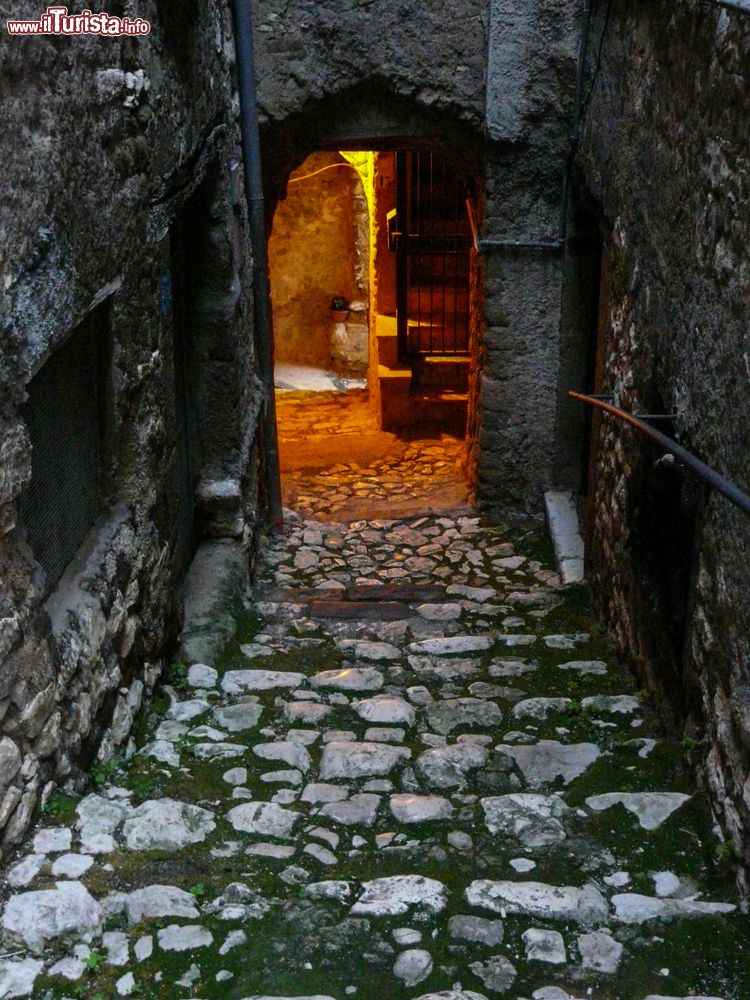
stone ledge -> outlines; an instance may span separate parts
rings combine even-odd
[[[562,491],[550,491],[545,493],[545,503],[549,527],[559,571],[564,584],[582,583],[585,578],[584,555],[584,545],[580,530],[577,511],[573,493]]]

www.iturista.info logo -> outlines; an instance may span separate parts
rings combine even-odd
[[[5,27],[10,35],[42,35],[46,34],[65,35],[88,35],[122,36],[147,35],[151,30],[150,22],[141,18],[120,17],[103,12],[95,13],[88,9],[83,10],[80,14],[69,14],[66,6],[50,6],[38,20],[8,20]]]

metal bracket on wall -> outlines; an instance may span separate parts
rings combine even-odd
[[[745,0],[707,0],[717,6],[729,10],[748,15],[750,15],[750,4]]]

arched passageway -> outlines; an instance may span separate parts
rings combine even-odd
[[[305,449],[322,450],[331,464],[367,439],[380,456],[405,439],[447,440],[464,468],[471,379],[477,372],[482,280],[469,217],[469,204],[476,214],[481,160],[476,142],[457,123],[416,112],[407,104],[375,93],[356,92],[327,99],[304,116],[268,130],[265,139],[266,182],[270,200],[269,253],[274,329],[277,405],[283,467],[295,467]]]

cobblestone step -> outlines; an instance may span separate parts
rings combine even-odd
[[[565,588],[543,557],[545,542],[534,522],[512,532],[467,513],[333,523],[289,513],[283,534],[265,540],[253,600],[237,621],[237,634],[217,663],[173,667],[126,760],[97,763],[90,789],[51,797],[43,824],[8,866],[0,925],[6,952],[0,959],[0,997],[31,996],[46,1000],[127,996],[323,1000],[494,1000],[678,1000],[687,996],[732,1000],[750,996],[748,921],[739,911],[726,853],[714,839],[710,814],[686,770],[680,746],[661,730],[648,701],[614,657],[579,588]],[[415,462],[441,469],[437,448],[389,470],[405,482],[421,477]],[[355,470],[339,470],[344,491]]]

